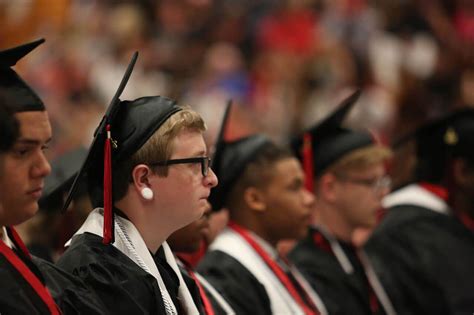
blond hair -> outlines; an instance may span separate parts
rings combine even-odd
[[[173,141],[182,131],[189,131],[204,132],[207,128],[205,122],[197,112],[186,106],[182,110],[175,113],[166,120],[145,143],[142,147],[137,150],[130,158],[122,163],[114,172],[114,200],[120,200],[125,194],[129,185],[132,181],[131,173],[134,167],[139,164],[151,164],[155,162],[169,160],[174,150]],[[166,177],[168,173],[168,169],[165,165],[164,167],[153,167],[153,170],[160,176]]]

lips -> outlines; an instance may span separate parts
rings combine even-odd
[[[33,198],[38,199],[41,197],[43,191],[43,187],[39,187],[28,191],[27,194],[32,196]]]

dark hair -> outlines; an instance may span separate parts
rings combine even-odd
[[[18,123],[14,116],[12,111],[8,107],[4,105],[0,105],[0,153],[3,153],[9,150],[15,142],[19,134],[19,128]]]
[[[249,187],[263,188],[272,179],[273,169],[276,163],[284,159],[294,157],[294,154],[286,147],[279,146],[271,142],[268,142],[245,167],[245,168],[228,193],[225,204],[228,205],[237,205],[241,203],[242,196],[245,190]]]

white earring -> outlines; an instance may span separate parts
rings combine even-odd
[[[145,187],[141,190],[141,194],[144,199],[148,200],[152,200],[153,198],[153,192],[150,188],[146,187]]]

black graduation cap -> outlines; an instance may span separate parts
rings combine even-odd
[[[256,158],[261,150],[271,143],[270,139],[262,135],[257,134],[229,142],[224,141],[223,137],[219,137],[216,146],[216,151],[214,155],[213,166],[213,170],[219,180],[219,184],[211,190],[211,193],[208,199],[211,204],[214,212],[228,205],[225,204],[228,194],[239,177],[245,169],[246,166]],[[223,122],[222,130],[225,130],[227,122],[227,117]]]
[[[326,118],[309,129],[299,136],[291,139],[291,146],[298,157],[303,160],[306,155],[308,147],[312,157],[312,176],[307,174],[306,178],[310,178],[324,172],[326,168],[345,155],[353,150],[373,144],[374,140],[372,136],[369,132],[357,131],[341,127],[346,116],[359,97],[361,92],[357,90],[341,102],[337,109]]]
[[[51,165],[52,169],[51,173],[45,178],[43,194],[39,201],[40,211],[58,211],[63,207],[64,197],[69,190],[76,175],[84,161],[87,154],[87,149],[80,147],[64,154],[52,161]],[[86,194],[86,189],[85,185],[80,185],[76,192],[76,196]]]
[[[447,162],[450,158],[457,157],[464,157],[474,162],[474,108],[464,108],[448,114],[441,118],[432,121],[425,124],[416,130],[410,135],[404,138],[404,141],[415,139],[417,161],[416,174],[416,179],[437,182],[442,180],[446,173]]]
[[[34,111],[41,111],[45,110],[44,104],[38,96],[21,78],[12,68],[19,60],[45,41],[43,38],[35,41],[2,51],[0,53],[0,103],[7,104],[12,107],[13,112]]]
[[[88,188],[93,191],[98,189],[103,191],[102,201],[104,209],[104,244],[113,242],[113,229],[112,170],[118,165],[132,156],[155,132],[170,116],[183,109],[173,100],[159,96],[144,97],[131,101],[121,101],[119,98],[130,76],[139,53],[135,53],[129,65],[120,85],[109,106],[104,117],[95,132],[94,139],[84,163],[74,181],[63,209],[67,209],[70,202],[80,181],[87,179]],[[95,199],[95,195],[90,196],[95,207],[100,199]]]
[[[19,128],[18,123],[10,109],[6,106],[0,102],[0,153],[8,151],[15,142],[19,134]]]

